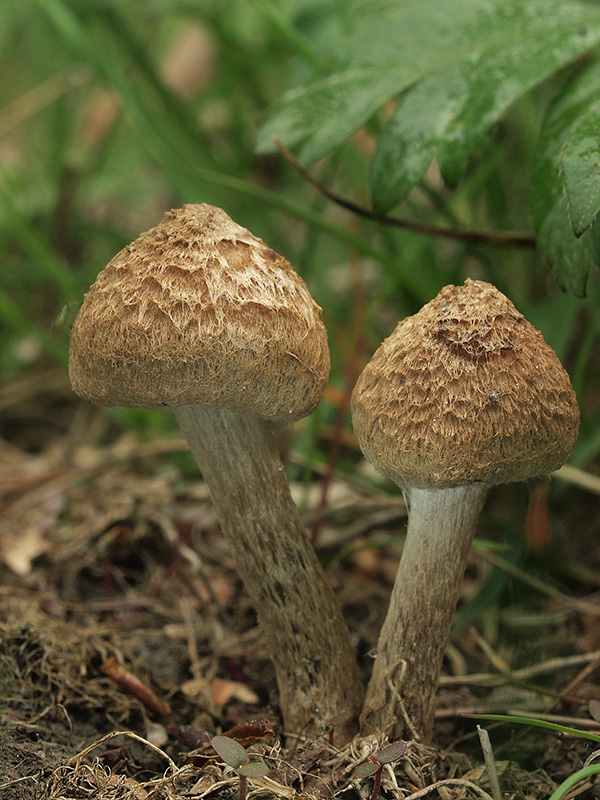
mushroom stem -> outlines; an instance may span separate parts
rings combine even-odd
[[[409,490],[409,517],[407,535],[386,618],[381,629],[373,671],[367,690],[361,721],[361,734],[385,732],[391,739],[401,738],[407,731],[406,717],[424,741],[430,740],[433,726],[436,688],[463,579],[463,575],[479,515],[487,493],[487,487],[473,485],[456,488]]]
[[[275,427],[258,417],[215,408],[194,405],[171,409],[188,442],[210,491],[219,520],[237,569],[255,608],[275,669],[284,723],[287,730],[308,735],[314,734],[318,726],[347,710],[349,719],[334,730],[337,744],[345,743],[354,734],[363,694],[356,661],[348,631],[332,589],[327,582],[290,493],[287,478],[278,452]]]

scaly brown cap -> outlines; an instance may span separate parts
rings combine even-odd
[[[166,213],[160,224],[142,235],[113,258],[86,295],[71,332],[69,371],[75,393],[97,404],[150,408],[199,404],[250,413],[278,422],[292,421],[311,413],[321,398],[328,377],[329,359],[326,333],[319,308],[287,261],[216,207],[190,204]]]
[[[468,279],[464,286],[447,286],[415,315],[400,322],[391,336],[383,342],[359,378],[352,396],[353,426],[364,454],[381,473],[399,485],[420,488],[447,488],[477,483],[490,486],[549,473],[561,466],[572,452],[578,434],[579,410],[567,373],[541,335],[496,288],[487,283]]]

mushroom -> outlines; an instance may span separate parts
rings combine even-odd
[[[238,571],[256,611],[276,673],[285,730],[309,734],[331,717],[347,712],[348,719],[335,728],[339,743],[353,734],[363,694],[350,637],[334,594],[327,582],[292,499],[278,448],[278,431],[312,412],[322,396],[329,373],[329,351],[320,309],[287,261],[216,207],[190,204],[166,213],[161,223],[121,250],[103,270],[85,297],[71,332],[69,370],[73,390],[84,399],[103,405],[171,409],[193,452],[212,497],[218,517]]]
[[[388,610],[380,635],[361,719],[361,734],[383,731],[396,739],[413,729],[426,742],[432,735],[435,692],[475,527],[490,486],[547,474],[561,466],[572,451],[578,434],[579,410],[568,376],[551,347],[504,295],[488,283],[468,279],[463,286],[447,286],[415,315],[400,322],[390,337],[384,341],[359,377],[352,396],[353,425],[363,453],[376,469],[403,489],[409,510],[407,535]]]

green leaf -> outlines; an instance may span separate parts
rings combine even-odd
[[[585,767],[577,771],[564,780],[548,799],[549,800],[561,800],[568,793],[570,789],[578,783],[592,776],[600,773],[600,765],[597,764]]]
[[[214,749],[223,760],[227,764],[237,770],[248,760],[248,756],[244,748],[235,740],[225,736],[217,735],[211,739],[211,744]]]
[[[382,132],[371,166],[371,184],[372,206],[376,213],[383,214],[402,200],[415,185],[419,183],[438,152],[438,144],[447,130],[452,116],[452,109],[444,104],[446,94],[439,95],[440,82],[431,79],[418,85],[416,89],[407,95]]]
[[[600,210],[600,102],[595,102],[580,118],[573,126],[562,151],[561,167],[568,205],[571,225],[576,236],[580,236],[595,220]]]
[[[352,776],[355,778],[362,778],[369,777],[377,772],[381,768],[381,764],[371,761],[367,761],[360,765],[353,771]]]
[[[564,3],[559,0],[531,0],[526,4],[514,2],[499,9],[492,31],[485,39],[478,39],[476,50],[468,50],[462,59],[448,69],[442,70],[416,85],[402,100],[381,135],[372,167],[372,191],[374,208],[382,214],[402,199],[422,178],[431,161],[437,156],[442,174],[447,183],[454,187],[462,175],[468,158],[480,145],[488,131],[517,99],[553,72],[600,41],[600,10],[577,2]]]
[[[459,713],[459,716],[471,719],[494,721],[527,725],[535,727],[539,727],[572,735],[596,742],[600,742],[600,736],[586,731],[549,722],[545,720],[523,716],[496,714],[479,714]]]
[[[299,157],[304,164],[311,163],[345,140],[371,116],[383,103],[433,72],[451,65],[477,43],[488,38],[493,30],[499,11],[505,4],[498,0],[455,0],[441,3],[437,0],[407,0],[401,3],[377,0],[357,4],[354,27],[342,43],[315,72],[310,80],[287,93],[259,134],[257,147],[260,151],[272,150],[272,136],[278,136],[290,149],[303,142]]]
[[[237,768],[237,772],[245,777],[253,778],[254,777],[261,777],[265,775],[269,772],[269,769],[263,760],[257,760],[241,766]]]
[[[463,135],[474,124],[479,138],[519,95],[552,71],[595,45],[600,40],[600,9],[595,5],[571,0],[565,3],[558,0],[504,0],[456,0],[440,4],[438,0],[407,0],[401,3],[367,0],[357,6],[353,28],[304,84],[288,92],[258,135],[258,150],[272,150],[272,136],[277,136],[291,149],[303,144],[298,155],[303,164],[311,163],[348,138],[386,101],[438,72],[443,83],[432,82],[415,104],[415,112],[430,95],[432,103],[420,137],[428,140],[427,130],[435,142],[445,130],[445,147],[441,155],[448,179],[456,180],[473,145],[470,135]],[[412,170],[417,172],[432,159],[431,148]]]
[[[403,741],[397,741],[381,749],[376,755],[377,760],[382,764],[386,764],[391,763],[401,758],[407,750],[407,743]]]
[[[563,178],[564,170],[561,166],[561,156],[566,150],[573,134],[583,118],[596,107],[600,90],[600,63],[593,62],[567,82],[553,103],[543,124],[533,171],[531,207],[540,250],[543,257],[554,270],[562,289],[584,297],[589,271],[600,264],[600,229],[592,224],[576,238],[571,223],[570,204]],[[577,201],[577,208],[585,207],[586,186],[571,180],[571,188],[575,195],[581,194]]]
[[[530,0],[526,3],[516,2],[503,26],[506,39],[483,55],[463,65],[463,75],[467,83],[467,93],[460,103],[459,113],[455,117],[448,135],[441,143],[439,157],[440,169],[447,183],[455,185],[461,176],[467,156],[478,146],[491,126],[498,122],[516,100],[554,72],[589,50],[600,42],[600,8],[582,2],[564,2],[560,0]]]

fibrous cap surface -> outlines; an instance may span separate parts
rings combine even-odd
[[[477,483],[489,486],[549,473],[561,466],[573,450],[579,427],[579,409],[567,373],[541,335],[499,290],[487,283],[468,279],[463,286],[447,286],[414,316],[404,319],[383,343],[360,376],[352,396],[353,425],[364,454],[381,473],[400,485],[421,488],[447,488]]]
[[[320,309],[288,262],[251,233],[231,220],[224,211],[205,204],[189,205],[167,212],[159,225],[141,235],[112,259],[87,293],[71,332],[69,371],[73,388],[80,396],[99,404],[149,408],[198,404],[251,413],[278,422],[293,421],[313,411],[323,393],[329,370],[329,351]]]

